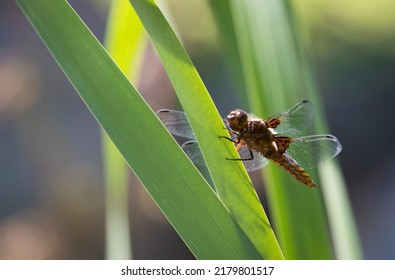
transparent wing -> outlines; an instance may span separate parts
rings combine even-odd
[[[202,155],[199,147],[197,142],[193,140],[185,142],[181,147],[195,165],[205,166],[205,162]],[[253,151],[254,158],[251,160],[242,161],[245,167],[248,172],[254,171],[263,168],[268,162],[268,160],[257,152]],[[240,158],[243,159],[250,158],[250,153],[247,146],[242,146],[239,152]]]
[[[185,113],[181,111],[172,110],[168,109],[162,109],[157,112],[157,114],[159,118],[169,131],[171,134],[182,137],[191,139],[195,139],[195,136],[189,123]]]
[[[339,154],[342,149],[342,147],[339,141],[335,136],[329,135],[314,135],[310,136],[302,137],[292,139],[291,143],[286,152],[290,156],[301,166],[306,169],[310,169],[316,167],[326,161],[334,157]]]
[[[192,140],[190,141],[188,141],[182,144],[181,147],[194,164],[202,166],[204,166],[206,165],[203,157],[198,144],[196,141]]]
[[[252,150],[253,155],[253,159],[251,160],[246,160],[242,161],[247,171],[250,172],[261,169],[268,164],[268,160],[260,154],[259,153]],[[247,146],[243,145],[239,150],[239,154],[241,159],[246,159],[250,158],[250,152]]]
[[[269,127],[274,128],[276,132],[280,135],[291,137],[299,136],[310,126],[314,113],[313,104],[307,100],[303,100],[292,107],[288,111],[276,114],[270,117],[267,121]]]

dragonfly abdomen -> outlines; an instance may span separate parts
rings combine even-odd
[[[275,163],[288,172],[295,178],[307,186],[311,188],[312,188],[316,187],[312,180],[308,173],[294,160],[286,154],[281,155],[283,156],[273,159]]]

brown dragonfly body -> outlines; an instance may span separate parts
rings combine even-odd
[[[238,109],[231,112],[228,116],[228,122],[231,129],[230,132],[237,135],[237,139],[231,139],[233,142],[238,143],[237,148],[238,152],[243,145],[247,145],[249,150],[253,150],[259,153],[266,158],[272,161],[291,174],[295,178],[309,187],[316,187],[309,175],[298,163],[285,153],[289,146],[292,142],[292,138],[279,136],[276,136],[275,129],[279,123],[278,118],[268,122],[256,117],[249,118],[247,114],[243,111]],[[253,160],[252,153],[250,159],[239,159],[242,160]]]
[[[276,114],[265,120],[248,114],[240,109],[231,111],[224,121],[226,127],[231,134],[231,138],[220,136],[220,138],[225,138],[235,143],[240,156],[239,158],[226,158],[230,160],[242,160],[247,171],[252,171],[260,169],[266,165],[269,160],[273,162],[288,172],[300,182],[311,188],[316,186],[305,169],[313,168],[337,155],[341,151],[342,146],[336,137],[328,134],[318,135],[301,136],[311,123],[314,112],[311,102],[303,100],[284,112]],[[200,166],[205,164],[198,145],[185,113],[178,111],[165,109],[158,112],[159,117],[172,134],[191,139],[183,144],[182,147],[191,160]]]

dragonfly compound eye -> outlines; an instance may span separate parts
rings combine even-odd
[[[231,111],[227,117],[228,119],[229,125],[233,130],[238,131],[242,130],[245,125],[247,124],[248,120],[248,115],[243,111],[239,109],[233,111]]]

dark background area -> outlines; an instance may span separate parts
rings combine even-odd
[[[0,259],[104,259],[104,190],[102,176],[100,128],[14,1],[1,1],[0,6]],[[366,259],[395,259],[395,202],[395,77],[395,3],[389,1],[367,2],[349,1],[305,1],[312,45],[311,55],[318,87],[321,92],[331,130],[342,142],[343,150],[339,156]],[[181,1],[171,0],[168,7],[178,25],[185,44],[221,113],[225,114],[230,106],[239,107],[237,98],[223,100],[224,92],[233,91],[221,60],[217,32],[205,1],[192,1],[187,5]],[[135,259],[181,259],[193,257],[141,185],[131,174],[129,201],[133,254]],[[170,84],[151,46],[146,52],[139,88],[144,97],[154,110],[162,108],[175,108],[177,103]],[[101,42],[104,36],[108,1],[69,1]],[[257,179],[257,191],[264,197],[263,188]]]

